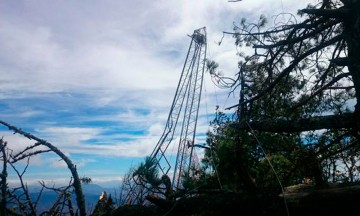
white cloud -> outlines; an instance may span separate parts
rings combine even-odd
[[[14,134],[13,132],[9,131],[1,131],[1,137],[3,140],[3,141],[7,143],[7,147],[12,150],[13,150],[13,154],[15,154],[25,149],[26,147],[34,145],[36,141],[32,140],[30,140],[27,138],[23,136],[18,134]]]
[[[53,168],[64,168],[68,169],[68,167],[64,160],[63,160],[59,157],[47,157],[45,160],[48,165]],[[97,162],[96,161],[95,159],[87,158],[81,158],[79,159],[74,159],[73,158],[72,163],[75,164],[78,169],[84,167],[89,163]],[[72,158],[70,154],[67,154],[67,156],[68,158]]]
[[[42,136],[43,137],[48,138],[46,137],[51,137],[55,140],[52,141],[55,142],[61,145],[77,145],[84,141],[88,140],[95,137],[101,132],[99,129],[95,128],[90,128],[70,127],[48,127],[50,128],[38,129],[38,131]]]

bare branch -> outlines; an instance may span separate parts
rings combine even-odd
[[[24,183],[23,176],[26,172],[27,169],[29,165],[29,162],[30,158],[26,158],[28,159],[25,167],[21,173],[20,173],[17,169],[13,164],[9,162],[10,165],[14,170],[17,174],[20,181],[21,186],[23,193],[25,196],[26,200],[25,204],[21,203],[18,203],[25,206],[28,205],[30,209],[31,213],[31,215],[36,215],[36,211],[35,206],[34,206],[32,201],[31,200],[28,188],[26,183]]]
[[[25,158],[33,156],[39,154],[53,151],[49,149],[50,150],[41,150],[33,152],[31,152],[27,154],[20,155],[20,157],[18,154],[18,158],[14,158],[16,157],[10,155],[10,156],[12,159],[12,161],[10,162],[15,163]]]
[[[26,147],[25,149],[14,155],[11,157],[15,158],[27,151],[32,149],[36,147],[41,145],[41,143],[34,143],[36,144]]]

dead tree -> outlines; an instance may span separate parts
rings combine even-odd
[[[6,143],[1,140],[0,144],[0,149],[2,153],[3,164],[3,170],[1,176],[1,205],[6,205],[6,199],[5,190],[7,190],[6,177],[6,170],[7,164],[10,164],[18,175],[21,185],[19,189],[21,188],[26,199],[27,206],[29,207],[31,215],[36,215],[36,201],[35,203],[35,207],[33,202],[32,202],[28,193],[27,186],[25,182],[23,182],[23,176],[29,163],[30,157],[39,154],[47,152],[53,152],[57,154],[67,165],[72,175],[73,181],[71,184],[75,191],[77,205],[79,209],[79,214],[82,216],[86,216],[85,199],[82,189],[81,183],[82,179],[78,175],[76,167],[72,162],[66,155],[53,145],[45,140],[39,138],[29,133],[25,132],[18,128],[5,122],[0,120],[0,124],[4,125],[14,132],[14,134],[19,134],[31,140],[37,141],[32,145],[27,147],[23,150],[16,154],[12,155],[8,158],[4,148]],[[27,159],[28,163],[24,170],[21,173],[13,164],[20,160]],[[46,149],[34,150],[35,148],[40,146],[44,146],[48,148]],[[65,192],[68,188],[67,187],[65,191],[63,188],[63,195],[60,197],[64,197]],[[18,203],[23,207],[21,200],[18,200]],[[69,211],[72,212],[72,206]],[[71,206],[71,203],[68,204]],[[59,204],[55,205],[58,206]]]

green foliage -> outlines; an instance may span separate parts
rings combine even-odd
[[[199,191],[211,188],[211,189],[218,188],[220,188],[219,187],[218,183],[214,182],[215,179],[214,179],[212,174],[208,172],[206,168],[205,167],[197,168],[193,166],[192,165],[189,172],[184,172],[182,185],[184,189],[184,192],[188,192]]]
[[[281,188],[278,186],[285,185],[290,185],[298,183],[296,173],[292,174],[292,177],[289,176],[290,171],[294,169],[294,163],[288,158],[283,155],[284,154],[275,153],[272,155],[266,156],[260,163],[258,169],[258,176],[257,181],[258,185],[260,185],[265,188]]]
[[[208,60],[207,58],[206,63],[206,68],[207,70],[211,75],[216,74],[216,71],[219,65],[215,61],[211,60]]]
[[[148,156],[149,157],[146,157],[144,162],[143,162],[134,170],[133,175],[134,176],[138,176],[141,181],[146,184],[150,184],[153,187],[159,187],[159,186],[161,183],[161,179],[159,175],[159,171],[158,169],[156,160]]]
[[[221,179],[220,183],[225,189],[234,190],[241,190],[245,185],[249,186],[251,179],[249,179],[253,172],[250,168],[255,162],[250,155],[253,154],[254,146],[253,140],[249,140],[249,136],[240,136],[243,134],[238,134],[237,131],[227,125],[230,121],[229,117],[221,112],[217,112],[215,120],[212,122],[214,130],[211,134],[209,132],[207,141],[210,149],[206,150],[203,162],[205,167],[212,167],[212,169],[216,171],[216,178]]]
[[[215,187],[220,185],[224,189],[234,191],[250,191],[262,189],[274,189],[280,191],[282,186],[287,186],[300,183],[306,178],[312,179],[319,185],[324,184],[323,170],[320,164],[323,158],[319,159],[316,153],[308,140],[304,139],[299,133],[275,133],[259,132],[238,130],[231,125],[235,122],[229,120],[224,113],[218,112],[217,117],[213,122],[214,131],[208,134],[208,143],[210,148],[206,150],[203,162],[205,168],[215,170],[211,177],[207,176],[208,182],[212,182]],[[314,136],[313,141],[320,142]]]
[[[85,184],[90,184],[92,181],[93,180],[89,177],[85,177],[85,176],[81,178],[80,177],[80,181]]]

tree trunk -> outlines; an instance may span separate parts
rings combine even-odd
[[[352,77],[355,88],[356,94],[356,98],[357,102],[355,106],[355,114],[354,119],[355,123],[354,132],[359,135],[360,127],[360,103],[359,105],[360,99],[360,0],[342,0],[344,7],[350,9],[350,14],[344,18],[344,36],[347,44],[348,50],[348,68],[350,73]]]

